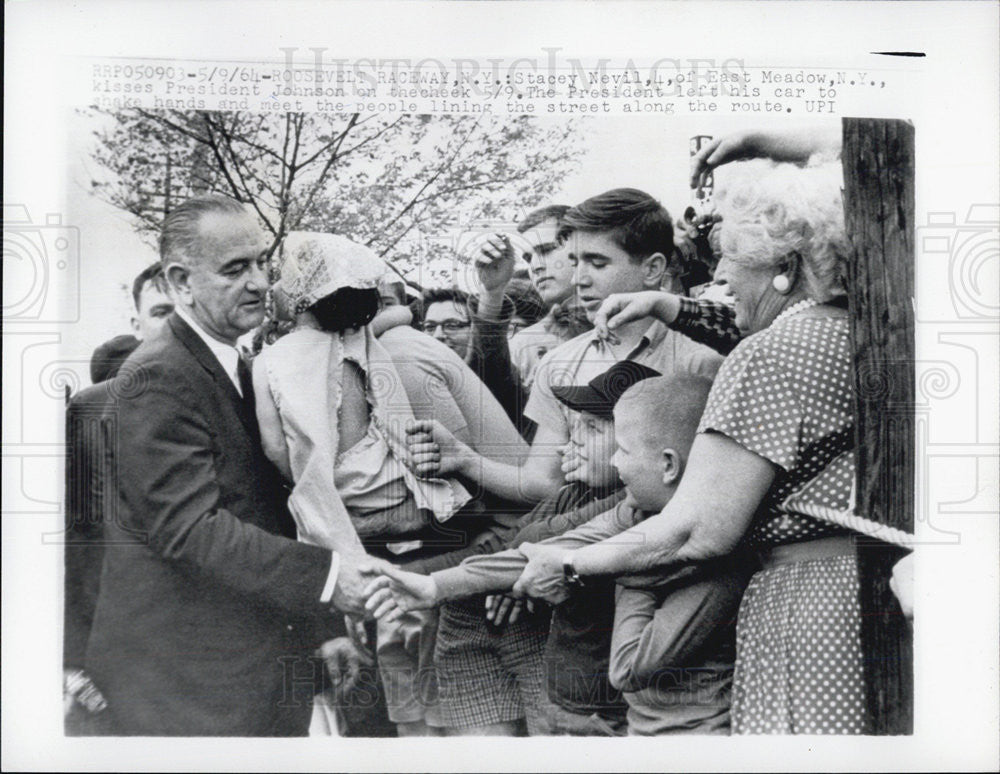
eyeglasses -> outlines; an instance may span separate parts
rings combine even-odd
[[[470,326],[469,321],[463,321],[455,319],[447,319],[442,321],[426,321],[422,323],[420,327],[425,333],[434,334],[437,328],[440,326],[445,334],[452,334]]]
[[[507,333],[507,337],[510,338],[520,331],[529,326],[529,323],[521,320],[511,320],[508,325]]]

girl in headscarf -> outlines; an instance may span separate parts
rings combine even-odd
[[[355,567],[365,563],[365,545],[403,561],[422,545],[417,537],[453,516],[472,498],[457,480],[417,478],[406,465],[405,430],[414,415],[399,375],[368,325],[380,307],[378,284],[386,266],[371,250],[337,235],[293,232],[283,241],[281,278],[274,288],[279,315],[294,316],[294,328],[258,355],[253,366],[256,407],[264,451],[293,486],[288,502],[300,540],[335,550]],[[422,727],[428,710],[420,700],[417,678],[433,652],[436,616],[423,612],[378,628],[378,658],[389,701],[389,717],[401,727]]]
[[[254,377],[258,416],[265,453],[294,485],[288,502],[302,540],[349,553],[360,550],[361,539],[386,539],[414,532],[426,524],[430,514],[443,522],[469,500],[469,495],[457,481],[417,479],[405,464],[405,426],[414,415],[391,360],[367,326],[379,309],[378,283],[385,266],[372,251],[343,237],[332,234],[293,232],[282,243],[282,276],[274,290],[279,313],[294,315],[295,329],[261,352],[255,363]]]

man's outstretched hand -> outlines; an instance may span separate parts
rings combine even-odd
[[[644,291],[635,293],[619,294],[612,294],[605,299],[595,315],[594,328],[596,335],[613,343],[619,343],[614,331],[619,327],[635,320],[646,318],[654,318],[669,324],[676,320],[680,307],[680,301],[676,296],[662,291]]]
[[[341,612],[359,616],[365,614],[365,587],[387,567],[393,566],[384,560],[366,555],[360,557],[342,556],[332,600],[334,607]]]

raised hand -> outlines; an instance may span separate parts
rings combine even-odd
[[[364,590],[366,598],[365,610],[377,619],[391,622],[407,612],[433,608],[439,603],[437,586],[432,577],[405,571],[390,565],[381,576],[370,582]]]
[[[556,605],[566,600],[569,596],[569,590],[565,582],[562,561],[565,550],[540,544],[524,543],[519,547],[519,551],[528,561],[521,575],[512,588],[515,596],[531,596]]]
[[[407,435],[406,442],[412,468],[417,475],[423,477],[436,477],[461,472],[471,453],[468,447],[460,442],[437,420],[414,420],[408,424],[406,431]]]
[[[515,266],[515,250],[508,237],[502,234],[495,234],[485,242],[479,255],[475,256],[475,265],[482,291],[489,293],[501,290],[509,283],[513,275]]]
[[[769,158],[776,161],[805,163],[815,154],[834,156],[839,155],[842,143],[841,131],[838,124],[829,127],[788,129],[773,131],[740,131],[717,138],[708,143],[691,159],[690,172],[690,187],[697,188],[703,184],[708,173],[717,167],[733,161],[752,158]]]
[[[740,131],[721,137],[717,137],[702,147],[698,153],[691,158],[690,167],[690,188],[697,188],[703,184],[709,172],[718,166],[736,160],[750,158],[759,155],[757,149],[758,133],[749,131]]]
[[[594,322],[595,331],[598,336],[614,343],[618,341],[613,331],[622,325],[643,318],[652,317],[669,324],[676,319],[680,306],[679,297],[660,291],[642,291],[642,292],[623,294],[612,294],[605,299],[597,311]]]
[[[567,476],[580,467],[581,461],[577,450],[577,446],[572,440],[557,448],[561,459],[560,467],[566,481],[572,480]]]

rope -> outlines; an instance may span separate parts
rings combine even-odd
[[[795,508],[796,512],[851,529],[865,535],[911,550],[915,544],[915,536],[896,528],[884,525],[858,515],[852,511],[841,511],[824,506],[807,503],[796,503]]]

